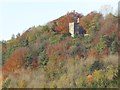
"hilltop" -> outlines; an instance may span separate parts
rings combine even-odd
[[[5,78],[6,80],[6,76],[10,82],[10,86],[9,87],[45,87],[54,87],[52,88],[61,87],[95,87],[91,85],[93,84],[96,87],[112,87],[117,86],[116,82],[117,78],[116,74],[118,73],[117,70],[117,58],[120,42],[118,42],[119,33],[118,32],[118,17],[111,14],[109,14],[105,17],[100,13],[94,11],[85,16],[77,12],[73,11],[66,14],[56,19],[49,22],[45,25],[35,27],[35,26],[31,27],[27,30],[21,35],[20,34],[16,35],[16,37],[13,35],[10,40],[2,42],[2,57],[3,65],[2,63],[3,69],[2,67],[4,79]],[[69,23],[74,21],[74,17],[78,17],[79,19],[79,25],[84,28],[84,29],[88,35],[83,37],[77,37],[79,36],[71,37],[71,36],[69,32]],[[38,78],[39,82],[37,79],[31,83],[27,83],[30,82],[30,77],[34,78]],[[104,83],[101,82],[96,78],[100,78]],[[101,74],[101,76],[100,77],[94,75]],[[108,84],[104,84],[106,79]],[[22,77],[24,77],[25,74],[27,78],[27,79]],[[37,83],[34,86],[33,82]],[[103,74],[107,76],[103,77]],[[64,82],[66,84],[61,84]],[[35,73],[35,76],[32,74]],[[19,80],[23,78],[21,81]],[[83,86],[81,85],[84,84]],[[103,86],[98,86],[101,85]]]

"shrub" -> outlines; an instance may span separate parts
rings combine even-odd
[[[20,80],[17,85],[18,85],[19,88],[25,88],[27,86],[27,82],[24,80]]]
[[[104,65],[101,61],[97,60],[98,61],[94,61],[94,62],[90,67],[90,73],[94,72],[95,70],[99,70],[104,68]]]
[[[50,86],[50,88],[57,88],[56,82],[54,80]]]
[[[62,38],[61,35],[54,35],[50,37],[49,40],[50,44],[56,44],[62,40],[63,40],[63,36]]]
[[[112,54],[115,54],[118,50],[118,45],[116,41],[113,41],[110,48]]]
[[[106,41],[104,36],[103,35],[100,39],[100,42],[97,44],[96,49],[98,53],[102,52],[105,48],[107,45],[106,46]]]
[[[28,53],[25,58],[25,67],[31,66],[33,58],[32,54],[30,53]]]
[[[48,25],[46,25],[42,27],[42,31],[48,31],[48,33],[50,29]]]
[[[65,33],[61,36],[64,37],[70,36],[72,35],[68,32],[66,33]]]
[[[44,66],[45,65],[47,65],[48,59],[47,55],[45,51],[44,51],[39,54],[40,64]]]
[[[9,88],[9,87],[11,80],[12,79],[8,79],[3,83],[2,88]]]
[[[78,50],[77,46],[71,46],[69,50],[70,55],[73,56],[74,56],[78,53],[79,49]]]
[[[39,48],[38,51],[38,56],[39,54],[39,53],[43,52],[45,49],[45,43],[42,43]]]
[[[85,77],[80,77],[76,82],[76,86],[77,88],[81,88],[86,86],[85,79]]]
[[[24,39],[26,40],[21,41],[20,45],[21,47],[25,47],[28,46],[29,42],[28,43],[28,39]]]
[[[98,82],[99,80],[104,78],[104,72],[101,70],[95,70],[92,75],[93,75],[94,79],[94,81]]]

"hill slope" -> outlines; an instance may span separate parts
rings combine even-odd
[[[21,35],[19,33],[16,37],[12,37],[10,40],[2,42],[2,47],[3,72],[4,76],[7,76],[10,80],[11,78],[11,87],[28,87],[37,86],[31,83],[31,86],[30,84],[26,85],[26,83],[30,82],[30,80],[17,81],[17,86],[16,85],[13,78],[13,77],[17,76],[15,80],[22,78],[25,74],[25,73],[29,73],[31,76],[29,77],[34,77],[33,73],[37,74],[41,82],[37,81],[33,81],[35,82],[39,82],[40,86],[38,84],[37,87],[44,87],[47,83],[48,87],[83,87],[80,85],[84,84],[84,87],[94,87],[92,84],[97,86],[98,88],[100,84],[96,84],[97,82],[102,83],[96,78],[101,78],[102,81],[107,79],[109,84],[107,86],[103,82],[101,87],[110,87],[112,81],[113,82],[115,83],[112,83],[112,87],[117,86],[116,81],[117,65],[117,53],[119,49],[120,51],[119,45],[120,45],[118,41],[118,23],[117,19],[119,18],[111,14],[108,15],[104,18],[101,13],[93,12],[85,16],[84,16],[76,12],[71,12],[59,18],[48,23],[47,25],[43,26],[32,27],[30,28],[25,32]],[[76,16],[80,18],[80,26],[82,26],[86,31],[89,35],[84,37],[78,37],[72,38],[69,32],[68,31],[68,23],[73,21],[74,16]],[[101,72],[101,76],[97,77],[97,73],[100,74]],[[108,76],[103,78],[103,73]],[[12,71],[13,75],[11,77],[10,74]],[[62,85],[62,82],[64,82],[67,84]],[[112,59],[114,59],[115,63],[113,63]],[[25,85],[21,84],[19,83],[23,82]],[[110,76],[109,74],[110,70],[111,71]],[[85,77],[83,78],[79,77],[81,76]],[[42,85],[42,82],[44,82],[44,85]],[[108,70],[106,68],[110,67]],[[109,75],[110,78],[107,78]],[[94,77],[94,81],[93,83],[93,79]],[[54,29],[55,31],[52,30]],[[39,76],[40,73],[40,78]],[[86,81],[87,78],[88,80]]]

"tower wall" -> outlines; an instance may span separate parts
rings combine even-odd
[[[75,31],[75,27],[74,22],[70,23],[69,24],[69,33],[71,33],[71,36],[74,37]]]

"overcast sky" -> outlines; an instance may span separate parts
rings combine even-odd
[[[69,11],[69,12],[73,10],[74,10],[85,15],[91,12],[92,11],[97,11],[99,12],[101,6],[106,5],[111,5],[109,6],[113,7],[113,14],[116,9],[117,11],[118,0],[83,0],[79,1],[81,0],[0,0],[0,40],[7,40],[11,38],[12,34],[22,33],[24,31],[30,27],[34,26],[46,24],[48,22],[65,14]]]

